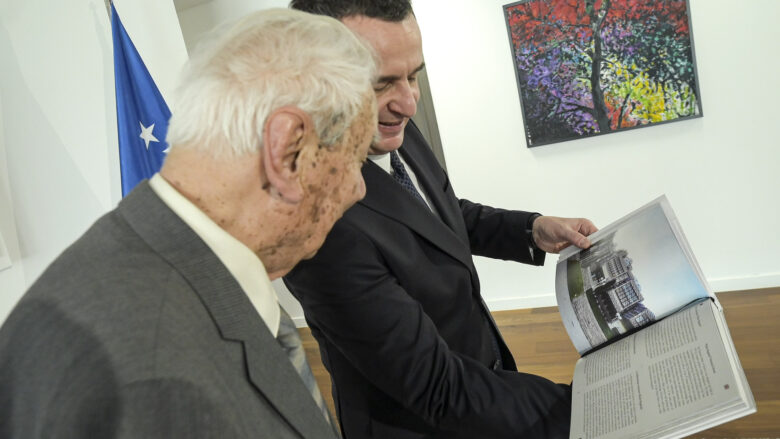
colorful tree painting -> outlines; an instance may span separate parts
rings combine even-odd
[[[702,116],[702,112],[696,77],[696,70],[687,0],[526,0],[504,6],[525,122],[527,144],[531,147],[660,123]]]

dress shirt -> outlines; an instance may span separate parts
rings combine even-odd
[[[150,186],[166,205],[188,225],[206,244],[215,254],[237,281],[274,337],[276,337],[279,329],[280,313],[278,298],[262,262],[257,255],[246,246],[220,227],[196,206],[182,195],[157,172],[149,181]]]

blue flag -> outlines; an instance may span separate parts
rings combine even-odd
[[[171,113],[121,22],[112,3],[111,14],[113,41],[119,151],[122,185],[122,196],[126,195],[141,181],[150,177],[160,169],[167,150],[165,139]]]

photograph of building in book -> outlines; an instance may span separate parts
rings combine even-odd
[[[575,315],[590,346],[594,347],[608,340],[664,317],[682,306],[709,294],[690,265],[660,205],[655,205],[621,225],[612,233],[598,238],[589,249],[579,252],[567,260],[567,279],[569,295]]]
[[[674,121],[700,117],[702,113],[694,51],[688,0],[524,0],[503,6],[523,113],[527,146],[531,147]]]
[[[640,284],[633,273],[632,260],[625,249],[616,249],[613,234],[600,240],[590,248],[582,252],[575,258],[568,260],[570,269],[580,271],[569,278],[579,278],[582,282],[581,287],[570,291],[572,303],[578,319],[585,330],[585,334],[592,347],[627,331],[644,325],[656,319],[655,314],[645,306]]]

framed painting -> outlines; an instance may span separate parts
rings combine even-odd
[[[504,11],[520,97],[528,147],[532,147],[703,116],[700,98],[688,0],[524,0],[505,5]]]

